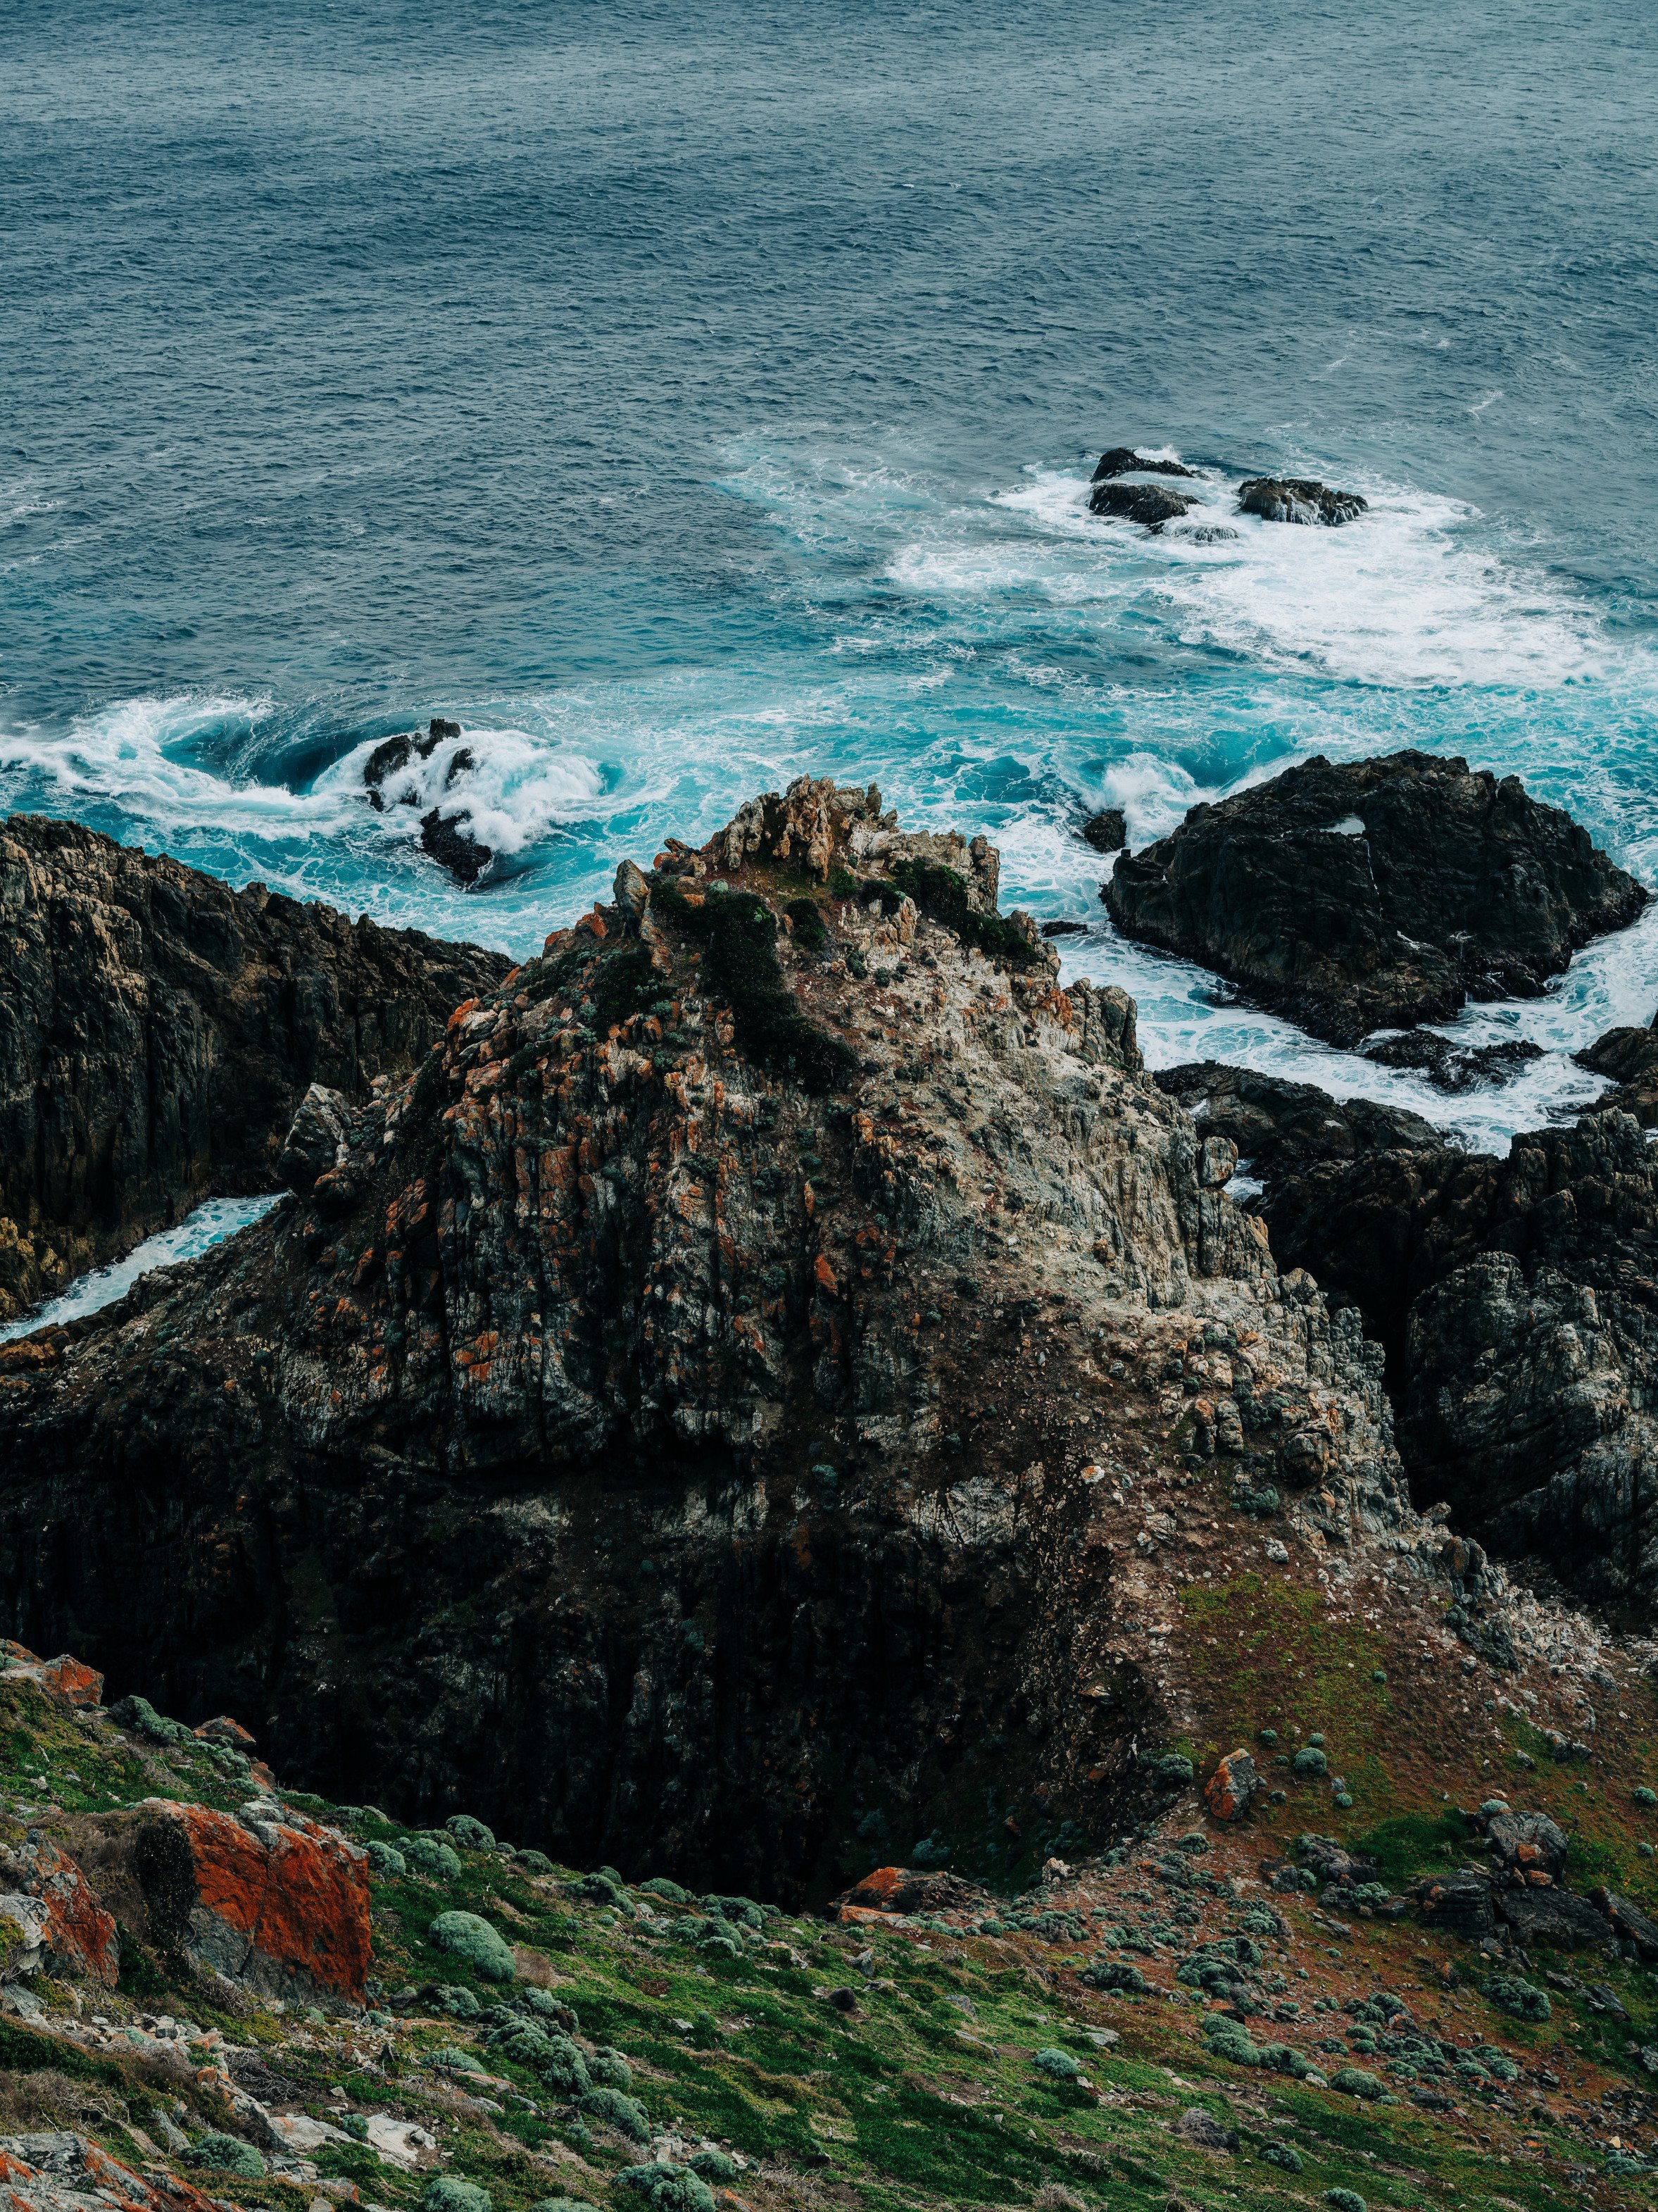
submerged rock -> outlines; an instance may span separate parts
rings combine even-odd
[[[1193,496],[1171,491],[1163,486],[1108,481],[1096,484],[1090,496],[1090,511],[1096,516],[1125,520],[1158,532],[1168,521],[1181,517],[1198,503]]]
[[[1217,804],[1195,806],[1173,835],[1118,861],[1102,896],[1123,933],[1218,970],[1267,1006],[1337,1044],[1356,1044],[1369,1030],[1450,1019],[1469,998],[1535,997],[1585,942],[1636,919],[1650,894],[1606,858],[1564,812],[1529,799],[1518,780],[1470,771],[1463,759],[1407,751],[1341,765],[1317,757]]]
[[[1336,491],[1316,480],[1264,477],[1243,481],[1238,488],[1239,510],[1270,521],[1302,525],[1341,526],[1367,510],[1368,501],[1357,494]]]
[[[421,818],[421,845],[426,853],[466,885],[473,884],[493,860],[493,850],[477,836],[464,800],[453,805],[446,800],[428,808]],[[399,733],[377,745],[364,765],[363,780],[372,807],[383,812],[387,803],[386,786],[404,778],[413,762],[429,763],[440,744],[455,743],[463,734],[460,724],[434,716],[425,734]],[[442,787],[446,793],[477,770],[477,761],[471,746],[457,745],[444,770]],[[392,795],[395,804],[416,808],[430,793],[425,778],[406,779]]]
[[[299,902],[250,883],[240,891],[165,856],[144,854],[78,825],[15,815],[0,829],[0,1320],[8,1319],[179,1218],[206,1196],[272,1189],[276,1158],[301,1096],[313,1081],[360,1097],[377,1074],[404,1076],[421,1061],[456,1000],[493,986],[507,967],[501,956]]]

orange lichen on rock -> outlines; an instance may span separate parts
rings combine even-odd
[[[1243,1818],[1259,1786],[1259,1778],[1252,1756],[1247,1749],[1240,1748],[1223,1757],[1204,1789],[1205,1802],[1209,1813],[1216,1820],[1230,1823]]]
[[[112,1989],[118,1976],[119,1954],[116,1922],[103,1907],[78,1864],[52,1840],[37,1832],[25,1842],[0,1851],[0,1879],[10,1893],[5,1915],[22,1933],[23,1948],[14,1951],[8,1965],[15,1971],[44,1970],[67,1976],[90,1978]],[[38,1954],[38,1966],[29,1963]]]
[[[370,1957],[370,1905],[366,1854],[343,1835],[288,1808],[258,1802],[234,1816],[197,1805],[157,1804],[155,1809],[184,1832],[197,1893],[185,1945],[188,1952],[227,1976],[270,1993],[354,2006],[361,2004]]]

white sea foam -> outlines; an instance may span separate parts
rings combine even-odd
[[[193,1210],[182,1222],[144,1241],[123,1260],[80,1278],[66,1292],[0,1328],[0,1344],[100,1310],[122,1297],[144,1273],[195,1257],[258,1219],[278,1201],[275,1194],[248,1198],[210,1200]]]
[[[558,747],[519,728],[462,726],[460,736],[440,740],[425,758],[416,752],[379,787],[385,811],[375,817],[391,836],[416,838],[422,817],[434,807],[444,818],[465,821],[477,841],[498,854],[518,855],[538,844],[556,828],[609,811],[605,781],[600,766],[581,754]],[[363,770],[377,739],[359,745],[317,780],[318,795],[341,795],[361,809],[366,805]]]

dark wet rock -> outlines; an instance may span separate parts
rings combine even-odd
[[[493,850],[477,838],[465,815],[445,816],[440,809],[434,808],[421,818],[421,843],[424,850],[465,885],[474,883],[493,859]]]
[[[1468,999],[1537,996],[1583,943],[1635,920],[1649,894],[1605,856],[1564,812],[1530,799],[1517,779],[1471,772],[1462,759],[1404,752],[1340,765],[1316,757],[1216,805],[1195,806],[1173,835],[1118,861],[1102,896],[1124,933],[1218,970],[1267,1006],[1337,1044],[1353,1045],[1369,1031],[1450,1019]]]
[[[1485,1085],[1505,1082],[1523,1066],[1543,1057],[1542,1048],[1527,1040],[1503,1041],[1481,1047],[1461,1046],[1434,1031],[1415,1029],[1368,1047],[1363,1057],[1376,1065],[1422,1073],[1435,1087],[1450,1093],[1463,1093]]]
[[[1658,1127],[1658,1026],[1632,1026],[1615,1028],[1573,1056],[1579,1066],[1612,1079],[1616,1087],[1592,1103],[1584,1109],[1590,1112],[1620,1111],[1631,1115],[1645,1129]]]
[[[404,1076],[425,1054],[455,1002],[496,983],[510,964],[500,955],[380,927],[248,885],[240,891],[163,856],[150,856],[76,825],[15,815],[0,831],[0,1318],[8,1317],[179,1218],[204,1197],[276,1188],[276,1159],[307,1087],[316,1082],[359,1098],[376,1074]]]
[[[1523,1885],[1497,1887],[1492,1893],[1496,1910],[1518,1942],[1527,1949],[1536,1946],[1558,1948],[1610,1950],[1614,1938],[1606,1919],[1588,1900],[1558,1887]]]
[[[1197,477],[1197,471],[1176,461],[1144,457],[1131,448],[1113,448],[1102,454],[1094,471],[1092,482],[1097,483],[1133,473],[1150,473],[1175,477],[1192,478]]]
[[[1103,810],[1090,817],[1083,825],[1079,833],[1085,842],[1096,851],[1108,854],[1121,850],[1126,843],[1126,815],[1121,807]]]
[[[1336,491],[1316,480],[1263,477],[1244,481],[1238,489],[1239,510],[1266,520],[1283,523],[1336,526],[1349,522],[1368,509],[1368,501],[1357,494]]]
[[[1262,1181],[1277,1181],[1329,1164],[1344,1165],[1381,1152],[1443,1150],[1443,1134],[1412,1111],[1361,1098],[1338,1100],[1321,1089],[1220,1062],[1182,1063],[1155,1075],[1157,1084],[1191,1113],[1205,1133],[1228,1137]]]
[[[1041,924],[1041,935],[1048,940],[1088,933],[1088,924],[1064,920],[1052,920]]]
[[[1090,512],[1098,516],[1138,523],[1156,532],[1168,522],[1183,516],[1197,501],[1191,496],[1172,491],[1163,486],[1112,482],[1097,484],[1090,496]]]

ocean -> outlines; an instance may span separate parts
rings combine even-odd
[[[1412,1105],[1484,1146],[1595,1092],[1568,1052],[1658,1006],[1658,915],[1584,953],[1545,1000],[1474,1010],[1458,1033],[1535,1037],[1548,1051],[1518,1081],[1455,1099],[1306,1039],[1187,966],[1119,941],[1097,901],[1105,864],[1075,834],[1087,813],[1120,803],[1138,846],[1206,799],[1304,757],[1421,745],[1524,780],[1658,887],[1658,634],[1655,619],[1658,45],[1643,9],[1588,0],[1070,5],[477,4],[15,0],[0,20],[0,116],[7,144],[0,458],[0,805],[67,815],[216,872],[523,953],[605,891],[617,858],[708,834],[748,795],[808,771],[879,786],[908,823],[984,831],[1002,848],[1006,902],[1090,927],[1066,943],[1066,967],[1132,989],[1150,1062],[1226,1058]],[[491,871],[464,890],[420,850],[416,811],[367,805],[361,769],[375,742],[441,714],[463,726]],[[1236,536],[1147,535],[1085,512],[1093,459],[1122,442],[1198,465],[1207,519]],[[1369,514],[1339,532],[1237,520],[1231,489],[1257,471],[1310,474],[1365,494]]]

